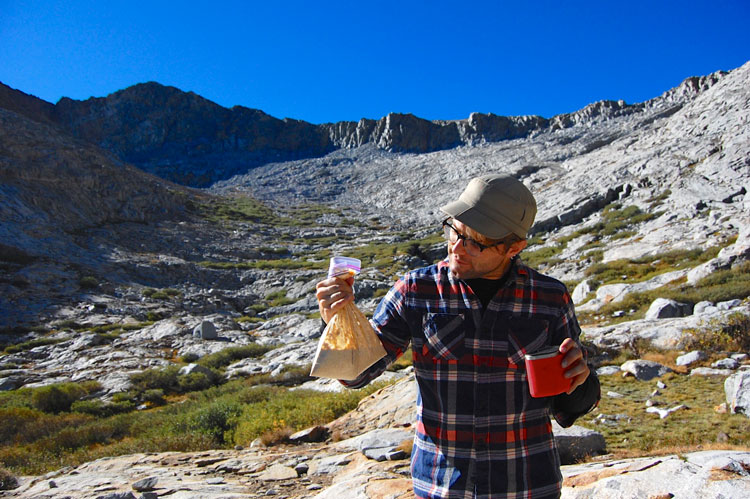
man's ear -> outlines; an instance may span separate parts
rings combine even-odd
[[[507,252],[510,258],[514,257],[522,251],[527,245],[527,240],[523,239],[514,243],[509,246]]]

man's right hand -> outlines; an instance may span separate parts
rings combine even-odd
[[[329,323],[330,319],[345,305],[354,300],[353,289],[354,277],[351,276],[345,279],[335,278],[331,278],[318,282],[316,286],[316,297],[318,301],[319,309],[322,318],[325,323]]]

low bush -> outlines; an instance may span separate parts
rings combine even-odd
[[[154,406],[164,405],[166,402],[164,391],[160,389],[152,389],[144,391],[141,395],[141,400]]]
[[[210,404],[196,411],[187,418],[187,430],[200,433],[209,436],[217,445],[221,445],[227,442],[225,435],[234,425],[230,422],[239,415],[242,410],[240,404],[235,402],[229,402],[221,400]]]
[[[17,446],[35,442],[53,435],[65,428],[79,426],[92,420],[92,416],[75,413],[62,413],[58,415],[53,415],[29,408],[2,408],[0,412],[0,419],[3,423],[0,427],[0,446]]]
[[[180,393],[184,393],[208,389],[209,388],[219,383],[221,378],[220,375],[208,374],[201,372],[196,372],[179,376],[177,379],[177,386],[176,391]]]
[[[167,300],[176,297],[181,296],[182,292],[178,290],[170,288],[161,289],[147,288],[142,291],[142,295],[145,297],[157,300]]]
[[[91,415],[100,418],[104,418],[118,414],[130,412],[135,409],[135,404],[130,401],[113,402],[108,403],[98,399],[80,400],[73,402],[70,408],[71,411]]]
[[[83,289],[94,289],[99,286],[99,282],[95,277],[91,276],[84,276],[79,279],[79,286]]]
[[[247,358],[256,358],[260,357],[269,351],[274,349],[274,346],[267,345],[263,345],[256,343],[251,343],[247,345],[227,348],[200,358],[197,363],[203,366],[216,369],[220,369],[229,365],[234,362]]]
[[[3,352],[6,354],[12,354],[30,350],[37,347],[56,344],[64,341],[64,339],[56,338],[42,337],[31,340],[24,342],[11,345],[6,347]]]
[[[153,389],[159,389],[166,393],[172,393],[177,391],[178,384],[179,370],[179,366],[169,366],[165,368],[156,368],[143,371],[139,373],[135,373],[130,376],[130,381],[134,389],[138,392],[143,392]]]
[[[211,368],[210,373],[198,372],[181,375],[179,373],[180,367],[175,365],[164,368],[156,368],[136,373],[130,376],[130,380],[135,392],[142,398],[144,393],[156,390],[160,390],[162,394],[185,393],[199,390],[203,390],[222,383],[223,379],[222,374],[215,369]]]
[[[729,351],[750,352],[750,316],[737,312],[721,320],[712,320],[704,327],[686,331],[688,338],[687,349],[700,350],[716,353]]]
[[[245,404],[241,413],[232,420],[231,440],[233,444],[246,445],[267,432],[277,432],[289,428],[296,431],[317,424],[323,424],[336,418],[355,408],[363,394],[359,391],[348,391],[340,393],[329,393],[306,390],[289,391],[270,387],[256,387],[256,389],[270,392],[269,397],[262,402]],[[379,387],[378,386],[368,387],[366,394],[370,393]]]
[[[270,429],[264,432],[259,437],[261,444],[268,447],[269,446],[277,445],[288,442],[290,437],[294,432],[294,430],[287,426]]]
[[[560,245],[561,246],[555,246],[543,247],[536,250],[532,249],[523,252],[522,257],[524,263],[533,268],[537,268],[544,265],[552,265],[561,261],[555,257],[562,252],[564,246]]]
[[[653,290],[628,294],[623,300],[603,306],[595,313],[583,313],[577,314],[581,324],[596,322],[595,317],[611,317],[615,311],[624,310],[633,312],[619,319],[610,320],[610,322],[639,319],[644,317],[648,308],[656,298],[667,298],[680,302],[694,305],[702,301],[707,301],[715,303],[736,299],[744,299],[750,297],[750,262],[730,270],[718,271],[701,280],[694,285],[688,285],[685,279],[661,287]]]
[[[271,270],[281,270],[316,269],[320,267],[320,262],[310,262],[306,260],[286,258],[281,259],[255,260],[240,262],[227,262],[205,261],[197,263],[201,266],[208,268],[224,270],[231,269],[248,269]]]
[[[265,298],[266,302],[273,307],[286,305],[296,302],[293,299],[287,298],[285,289],[268,294]]]
[[[310,364],[300,366],[296,365],[286,365],[279,374],[273,377],[270,381],[274,384],[285,386],[295,386],[314,379],[310,374],[312,365]]]
[[[20,485],[17,479],[11,472],[4,468],[0,467],[0,490],[11,490],[16,488]]]
[[[195,353],[190,352],[183,355],[179,358],[179,361],[186,364],[196,362],[200,357],[199,355]]]
[[[220,221],[251,221],[256,222],[271,223],[275,222],[278,218],[272,210],[259,201],[248,196],[233,196],[235,197],[214,198],[210,202],[200,205],[199,209],[202,215],[209,220],[217,222]]]
[[[73,403],[91,393],[100,389],[100,385],[95,382],[90,382],[86,383],[69,383],[55,384],[41,387],[34,390],[31,398],[32,405],[39,410],[48,413],[57,413],[70,410]]]
[[[399,371],[403,369],[413,365],[413,356],[411,346],[403,353],[403,355],[392,364],[388,368],[389,371]]]
[[[3,422],[0,425],[0,445],[9,445],[17,442],[23,439],[26,433],[25,429],[40,419],[45,418],[45,414],[35,409],[23,407],[0,408],[0,420]]]
[[[111,398],[113,402],[124,402],[128,401],[133,402],[137,399],[136,395],[132,390],[127,392],[118,392],[113,394]]]
[[[78,412],[50,414],[31,407],[31,399],[36,390],[19,390],[12,396],[0,393],[0,463],[14,473],[38,475],[63,466],[74,466],[98,458],[138,452],[197,451],[249,442],[264,434],[269,442],[282,438],[289,431],[327,422],[356,407],[358,400],[384,385],[377,384],[366,389],[339,393],[324,393],[299,390],[293,392],[278,386],[254,386],[246,380],[234,380],[224,384],[189,393],[180,398],[180,403],[166,405],[158,409],[108,415],[108,405],[83,400],[72,404]],[[111,404],[131,407],[138,402],[137,396],[151,398],[145,394],[162,395],[157,388],[151,392],[141,391],[124,392],[114,395]],[[177,378],[156,376],[152,372],[141,381],[171,384]],[[289,369],[289,376],[296,376],[296,369]],[[299,368],[302,374],[308,367]]]
[[[677,250],[659,254],[646,258],[631,260],[624,259],[601,263],[596,263],[587,268],[584,273],[586,277],[602,284],[621,282],[639,282],[647,280],[660,274],[675,270],[690,268],[709,260],[717,255],[721,248],[716,246],[706,250]]]

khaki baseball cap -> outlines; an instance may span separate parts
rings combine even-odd
[[[524,184],[510,175],[490,174],[472,179],[458,199],[440,208],[442,212],[459,221],[490,239],[501,239],[513,233],[520,237],[525,239],[528,231],[534,222],[537,209],[535,200],[532,194]]]

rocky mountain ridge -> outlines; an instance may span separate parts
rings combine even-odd
[[[267,163],[305,158],[321,157],[336,150],[357,148],[369,144],[386,151],[404,153],[422,153],[527,137],[535,133],[558,130],[620,116],[641,113],[652,107],[662,107],[664,101],[672,105],[661,114],[671,113],[725,76],[723,71],[708,76],[688,78],[678,87],[651,101],[629,105],[622,101],[602,101],[592,104],[577,112],[546,118],[538,116],[500,116],[492,114],[472,113],[466,120],[430,121],[408,114],[392,113],[378,120],[364,118],[357,122],[342,122],[317,125],[289,118],[277,119],[259,110],[238,106],[228,109],[190,92],[152,82],[135,85],[101,98],[91,98],[81,102],[66,97],[53,105],[27,95],[0,84],[0,107],[21,113],[34,120],[56,124],[75,137],[87,141],[113,153],[121,159],[162,177],[182,184],[203,187]]]

